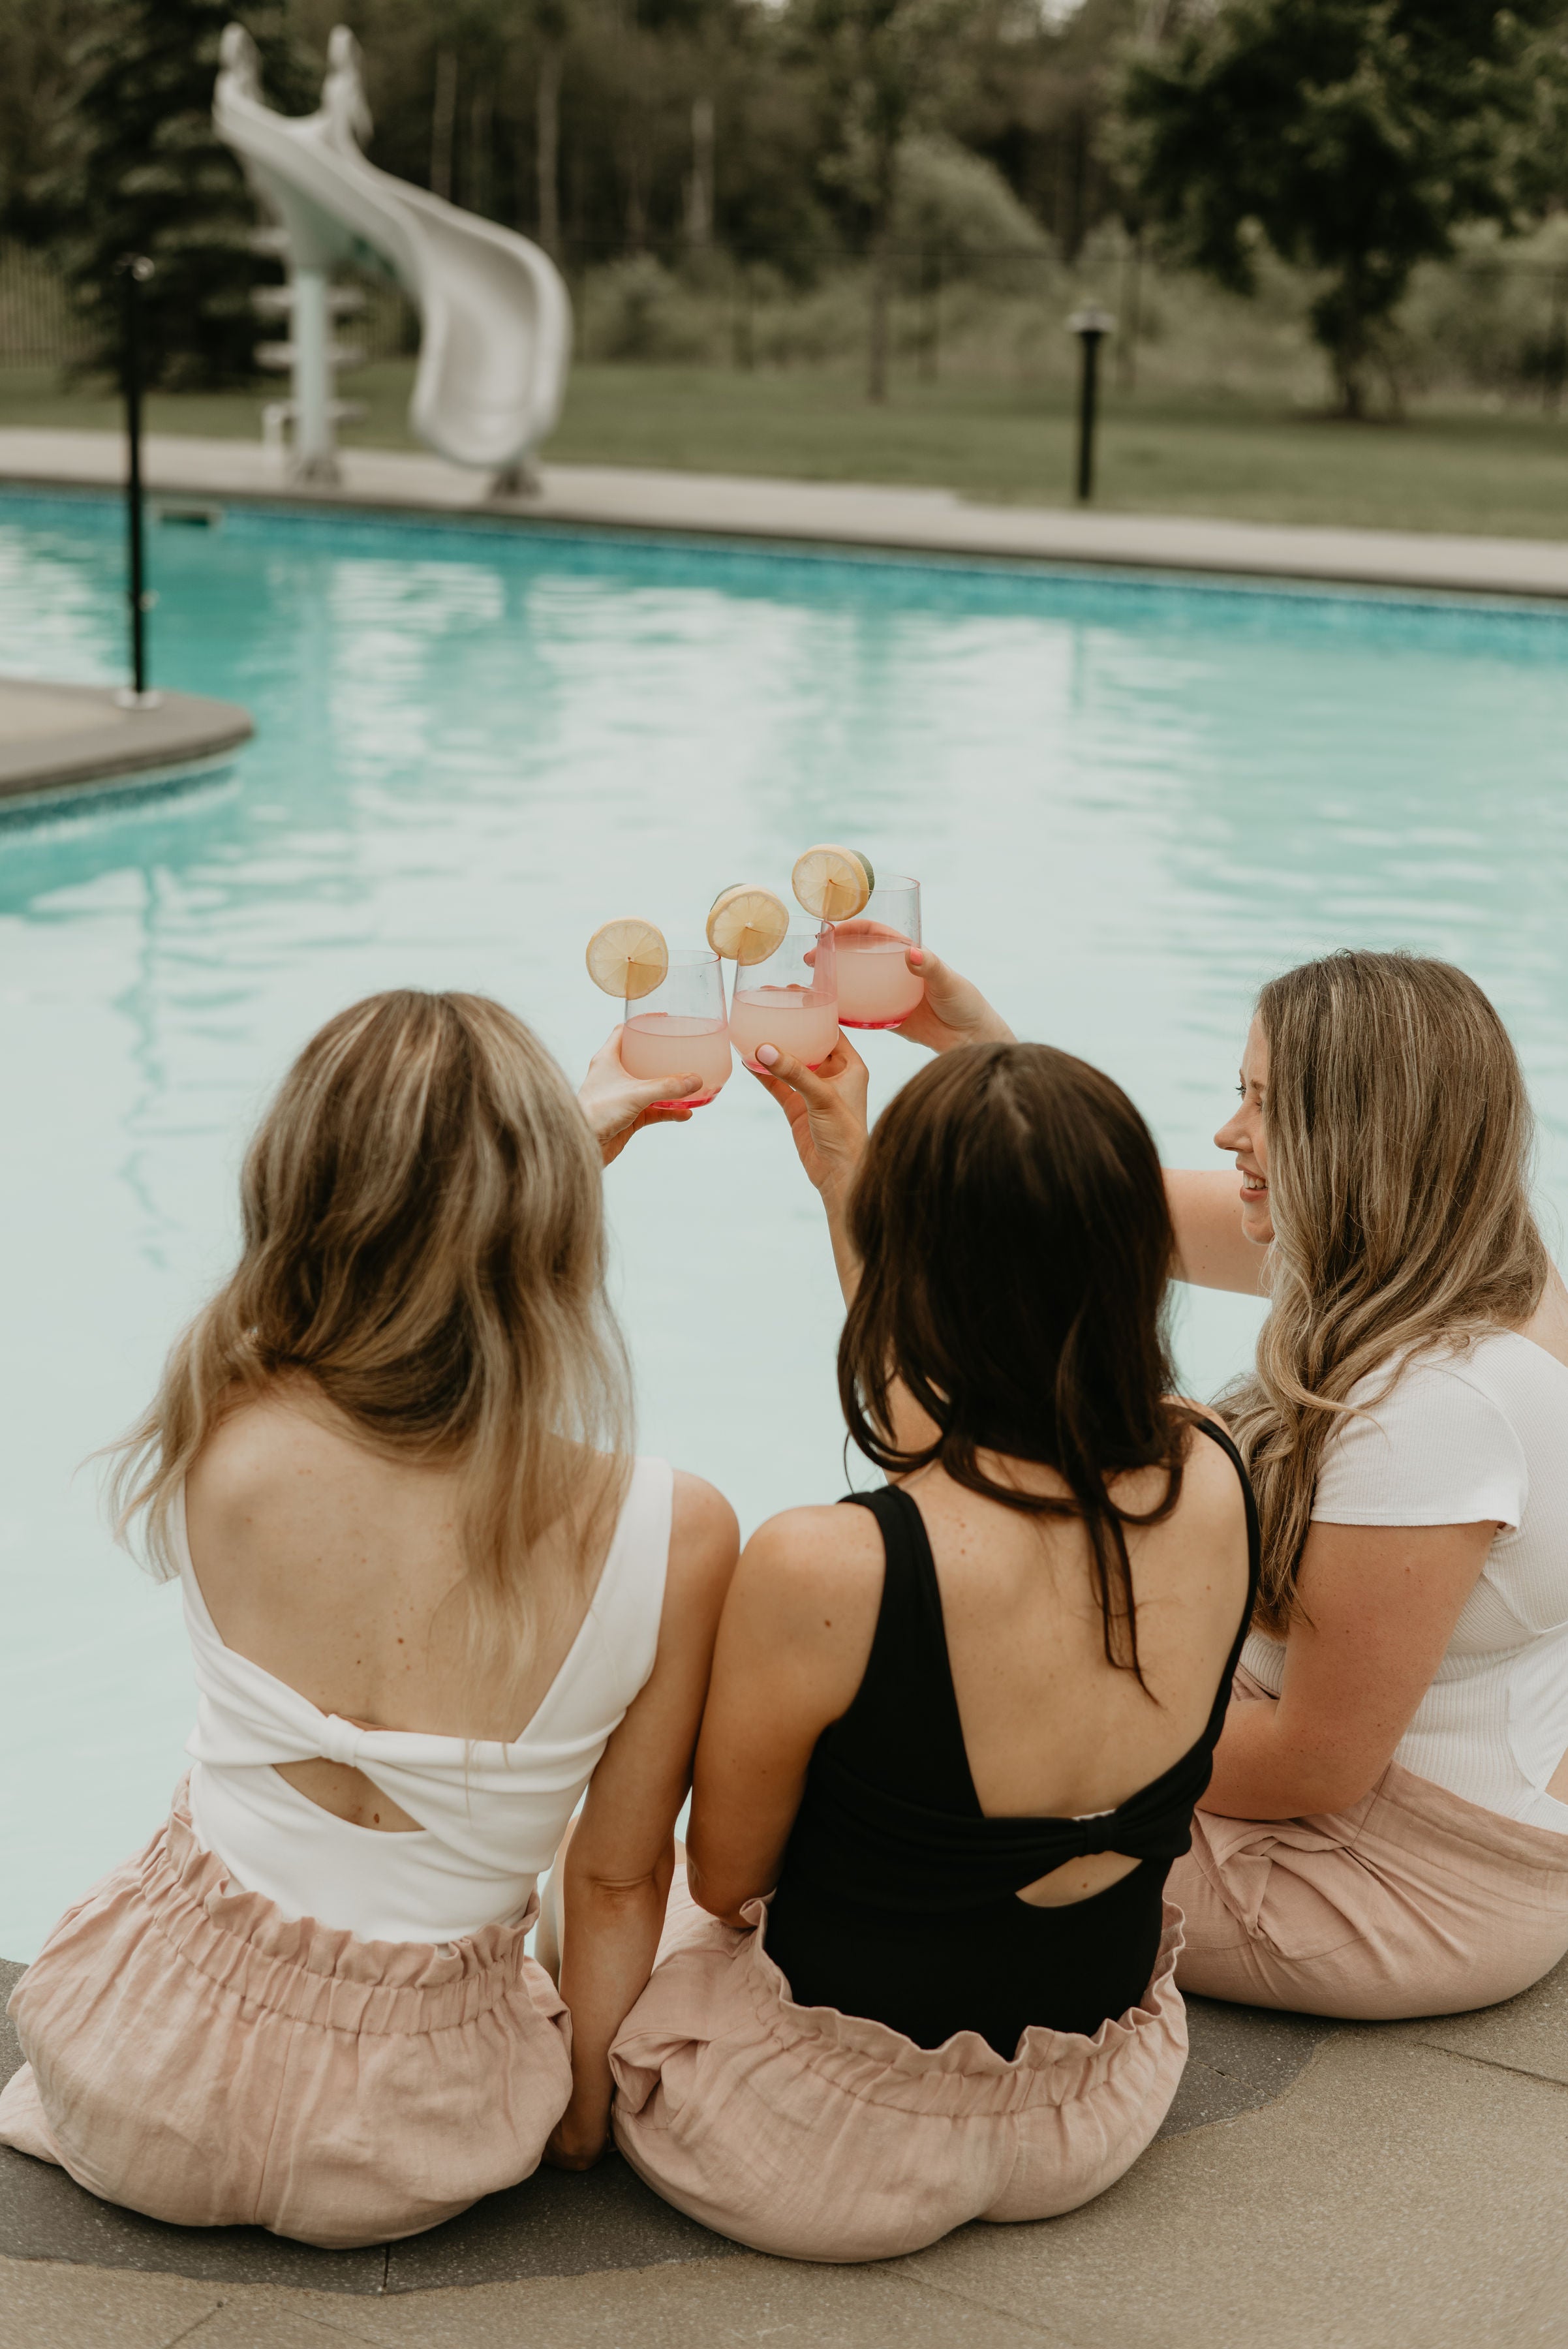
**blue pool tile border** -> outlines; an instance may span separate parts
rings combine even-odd
[[[1179,624],[1187,616],[1209,628],[1220,614],[1249,632],[1277,619],[1279,608],[1330,636],[1455,637],[1459,650],[1568,657],[1568,601],[1505,593],[1396,586],[1004,554],[895,548],[505,515],[328,504],[223,495],[198,500],[225,536],[282,548],[303,538],[329,538],[343,554],[385,554],[399,541],[472,554],[477,546],[532,569],[552,547],[572,555],[574,569],[589,577],[635,565],[650,585],[700,585],[691,565],[722,565],[729,592],[778,593],[781,573],[838,574],[860,590],[874,577],[894,591],[883,603],[929,610],[939,585],[962,589],[964,611],[975,611],[978,589],[990,589],[996,607],[1092,622],[1155,615]],[[0,481],[0,522],[40,525],[90,512],[111,537],[120,529],[120,493],[90,485],[19,486]]]

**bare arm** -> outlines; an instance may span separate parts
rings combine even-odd
[[[1261,1295],[1268,1252],[1244,1237],[1236,1176],[1228,1169],[1197,1170],[1167,1169],[1163,1177],[1177,1244],[1176,1278],[1191,1284],[1254,1296]]]
[[[696,1478],[678,1475],[666,1589],[654,1671],[606,1746],[565,1856],[559,1989],[572,2014],[572,2095],[549,2144],[546,2157],[560,2168],[585,2168],[599,2157],[607,2140],[612,2088],[607,2053],[615,2033],[649,1979],[673,1868],[673,1828],[688,1786],[720,1615],[739,1546],[734,1514],[720,1494]]]
[[[1497,1526],[1485,1522],[1434,1527],[1365,1527],[1314,1523],[1303,1557],[1300,1588],[1305,1616],[1291,1626],[1282,1694],[1277,1702],[1234,1702],[1217,1749],[1213,1778],[1199,1807],[1223,1816],[1264,1819],[1306,1816],[1344,1809],[1368,1793],[1386,1766],[1430,1683],[1487,1557]]]
[[[867,1102],[868,1073],[865,1063],[840,1031],[832,1054],[814,1071],[769,1045],[760,1049],[766,1065],[752,1071],[784,1112],[802,1165],[823,1202],[842,1290],[847,1304],[858,1285],[859,1264],[846,1230],[846,1204],[867,1139]]]
[[[693,1898],[709,1911],[738,1926],[743,1903],[774,1889],[817,1737],[853,1702],[868,1658],[880,1599],[883,1564],[877,1526],[861,1508],[827,1507],[793,1510],[762,1526],[747,1545],[726,1603],[697,1754],[687,1853],[688,1880]]]

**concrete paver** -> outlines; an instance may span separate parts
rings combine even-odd
[[[967,2230],[905,2263],[919,2277],[1060,2331],[1085,2349],[1563,2349],[1568,2321],[1548,2296],[1568,2217],[1568,2088],[1471,2062],[1368,2026],[1330,2040],[1286,2096],[1261,2111],[1154,2147],[1116,2188],[1082,2210],[1036,2227]]]
[[[423,2292],[434,2286],[470,2285],[647,2267],[672,2261],[725,2260],[738,2255],[738,2247],[662,2202],[618,2156],[609,2156],[587,2175],[572,2175],[543,2168],[521,2186],[495,2195],[442,2227],[389,2246],[385,2288],[391,2292]]]
[[[358,450],[344,452],[342,487],[323,491],[287,484],[281,458],[255,442],[151,434],[143,446],[148,485],[167,497],[284,500],[297,505],[387,507],[506,519],[866,547],[919,554],[1117,566],[1550,598],[1568,597],[1568,545],[1553,542],[1281,525],[971,502],[946,491],[749,478],[611,467],[545,466],[537,495],[491,501],[484,479],[416,452]],[[0,479],[36,485],[118,486],[124,475],[124,441],[117,432],[13,428],[0,432]]]
[[[1158,2137],[1168,2138],[1266,2105],[1283,2093],[1309,2062],[1318,2047],[1342,2026],[1325,2019],[1234,2006],[1195,1997],[1186,2002],[1189,2044],[1189,2059],[1174,2101]]]
[[[214,2312],[169,2344],[169,2349],[351,2349],[355,2343],[371,2349],[375,2337],[349,2324],[322,2323],[282,2299],[267,2299],[254,2293],[242,2298],[226,2298]]]
[[[1071,2338],[1050,2326],[932,2286],[896,2267],[810,2267],[744,2253],[731,2261],[703,2267],[678,2266],[344,2302],[290,2293],[245,2292],[224,2303],[255,2328],[235,2333],[223,2349],[274,2349],[273,2315],[297,2314],[344,2338],[365,2338],[380,2349],[695,2349],[695,2344],[768,2344],[770,2349],[1079,2349]],[[279,2333],[276,2349],[292,2349],[292,2336]],[[193,2338],[206,2349],[206,2327]]]
[[[162,2349],[197,2324],[219,2303],[214,2289],[172,2277],[129,2276],[36,2261],[19,2261],[0,2257],[0,2349]]]

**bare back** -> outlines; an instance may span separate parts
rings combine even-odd
[[[929,1540],[942,1604],[948,1654],[970,1768],[981,1809],[990,1816],[1062,1817],[1112,1810],[1161,1775],[1199,1741],[1246,1605],[1250,1574],[1245,1503],[1234,1466],[1218,1445],[1195,1433],[1189,1440],[1180,1498],[1167,1521],[1127,1535],[1143,1680],[1107,1661],[1085,1528],[1074,1520],[1033,1518],[963,1489],[933,1465],[907,1481]],[[748,1543],[726,1607],[698,1760],[691,1844],[723,1914],[730,1889],[774,1883],[818,1736],[850,1708],[865,1676],[882,1602],[885,1564],[881,1530],[867,1511],[834,1506],[794,1509],[769,1522]],[[1047,1906],[1085,1898],[1126,1875],[1137,1862],[1109,1852],[1068,1864],[1024,1889],[1022,1898]],[[1114,1496],[1135,1512],[1157,1506],[1165,1487],[1162,1471],[1118,1479]],[[1012,1473],[1042,1492],[1067,1490],[1050,1471],[1012,1462]]]
[[[1114,1809],[1179,1761],[1200,1737],[1247,1599],[1248,1563],[1245,1512],[1234,1468],[1219,1448],[1199,1438],[1190,1444],[1180,1500],[1169,1521],[1127,1534],[1142,1679],[1107,1660],[1084,1528],[1070,1519],[1031,1519],[956,1485],[938,1467],[922,1472],[906,1485],[921,1510],[940,1588],[949,1657],[970,1768],[982,1812],[991,1816],[1075,1816]],[[1103,1854],[1053,1873],[1023,1897],[1074,1899],[1108,1884],[1133,1863]],[[1114,1497],[1136,1513],[1158,1505],[1164,1473],[1149,1471],[1118,1481]],[[1047,1472],[1022,1471],[1039,1490],[1066,1488]]]
[[[365,1726],[511,1743],[519,1735],[556,1676],[587,1613],[602,1557],[576,1574],[566,1546],[577,1529],[564,1526],[542,1541],[529,1568],[543,1597],[538,1640],[525,1658],[498,1657],[492,1671],[477,1673],[465,1642],[455,1478],[450,1470],[392,1462],[371,1453],[286,1395],[244,1404],[225,1419],[186,1477],[186,1520],[192,1563],[210,1614],[223,1641],[329,1713]],[[310,1799],[356,1826],[408,1830],[417,1824],[359,1771],[325,1759],[281,1766],[280,1774]]]

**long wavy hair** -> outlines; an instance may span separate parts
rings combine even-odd
[[[326,1023],[296,1059],[251,1143],[242,1173],[242,1246],[238,1266],[176,1343],[150,1410],[117,1447],[111,1494],[120,1537],[139,1519],[150,1563],[161,1577],[173,1572],[169,1519],[184,1475],[213,1431],[240,1402],[284,1389],[382,1458],[454,1468],[472,1639],[491,1661],[567,1595],[536,1588],[528,1561],[542,1535],[566,1525],[568,1570],[586,1578],[621,1498],[631,1449],[631,1389],[626,1350],[603,1293],[606,1254],[599,1154],[565,1076],[537,1039],[504,1008],[481,996],[396,990],[360,1001]]]
[[[1164,1319],[1174,1244],[1157,1150],[1137,1110],[1108,1076],[1043,1044],[963,1047],[942,1056],[903,1088],[877,1122],[848,1204],[848,1229],[863,1268],[838,1350],[839,1393],[851,1440],[884,1472],[902,1476],[935,1461],[961,1486],[1025,1515],[1079,1519],[1085,1527],[1106,1660],[1142,1677],[1126,1530],[1165,1519],[1179,1501],[1192,1413],[1176,1401]],[[894,1383],[899,1382],[937,1429],[929,1444],[904,1450],[893,1440]],[[1122,1507],[1109,1488],[1118,1475],[1154,1466],[1165,1472],[1162,1497],[1141,1515]],[[1044,1496],[1006,1478],[1007,1461],[1046,1464],[1066,1482],[1069,1496]]]
[[[1516,1053],[1495,1009],[1470,978],[1449,964],[1409,954],[1343,950],[1294,968],[1263,987],[1256,1009],[1271,1054],[1263,1105],[1272,1242],[1264,1270],[1271,1308],[1258,1343],[1255,1371],[1220,1402],[1252,1475],[1263,1537],[1259,1624],[1280,1637],[1300,1611],[1297,1581],[1324,1443],[1349,1411],[1349,1392],[1367,1375],[1386,1368],[1381,1400],[1414,1352],[1527,1320],[1545,1288],[1550,1262],[1530,1205],[1532,1119]]]

